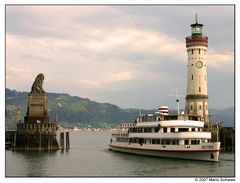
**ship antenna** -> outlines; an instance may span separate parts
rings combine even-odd
[[[141,109],[139,109],[139,116],[141,117],[142,116],[141,111]]]
[[[177,107],[178,114],[180,114],[180,108],[179,101],[179,97],[185,97],[183,95],[179,95],[178,92],[177,86],[175,86],[175,95],[170,95],[168,96],[176,97]]]
[[[196,12],[195,14],[195,19],[197,25],[198,23],[198,16]]]

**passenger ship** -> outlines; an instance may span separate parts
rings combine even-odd
[[[112,137],[110,141],[109,148],[110,150],[123,152],[143,155],[163,157],[166,158],[174,158],[198,160],[211,161],[217,162],[219,159],[220,146],[220,142],[211,142],[211,132],[206,131],[204,127],[204,123],[200,116],[184,114],[168,114],[168,106],[161,106],[158,111],[153,114],[150,114],[138,117],[133,123],[125,123],[120,125],[120,128],[112,133]]]

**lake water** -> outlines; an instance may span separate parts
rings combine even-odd
[[[42,152],[21,152],[6,150],[6,165],[5,167],[6,177],[38,176],[48,177],[69,176],[73,177],[89,176],[93,177],[97,176],[98,177],[102,176],[106,177],[111,176],[115,176],[119,177],[124,176],[131,177],[129,176],[139,177],[141,176],[150,177],[154,176],[159,177],[173,177],[206,176],[212,176],[214,177],[218,176],[231,177],[235,175],[234,154],[232,153],[220,153],[220,162],[207,162],[187,160],[169,159],[154,157],[149,157],[137,155],[126,154],[117,152],[109,151],[108,146],[109,140],[111,135],[110,132],[70,132],[70,151]]]

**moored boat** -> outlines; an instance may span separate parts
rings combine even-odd
[[[143,155],[164,157],[167,158],[174,158],[198,160],[211,161],[219,161],[220,142],[212,142],[212,137],[211,132],[207,131],[204,127],[204,123],[201,116],[185,114],[168,114],[168,108],[165,106],[159,108],[159,110],[153,114],[144,115],[139,117],[132,123],[124,123],[120,125],[120,128],[112,133],[112,137],[109,145],[109,149],[116,151]]]

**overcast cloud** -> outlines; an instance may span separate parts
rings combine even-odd
[[[204,24],[203,31],[204,35],[209,37],[208,60],[208,80],[209,106],[216,108],[232,107],[234,103],[234,6],[228,6],[149,6],[74,6],[19,6],[7,5],[6,10],[6,87],[22,91],[30,91],[33,82],[38,73],[43,73],[45,77],[44,90],[50,92],[67,93],[100,102],[112,103],[124,108],[140,108],[151,109],[156,108],[160,105],[168,105],[176,109],[174,98],[169,96],[174,94],[174,90],[177,86],[179,93],[185,96],[186,91],[187,57],[185,43],[185,37],[191,35],[190,24],[194,23],[194,13],[198,13],[199,22]],[[181,100],[181,108],[185,103],[184,96]]]

